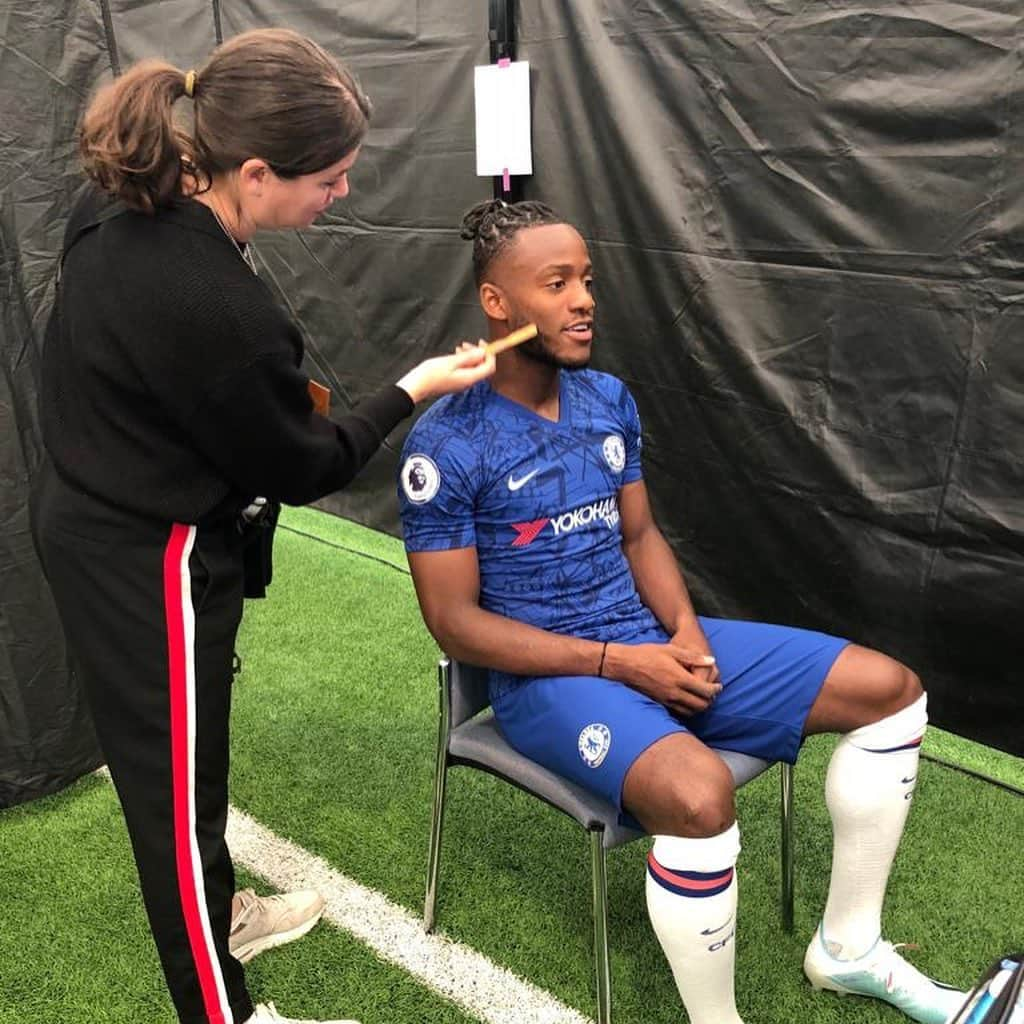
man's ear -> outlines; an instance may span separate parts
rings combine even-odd
[[[239,186],[243,193],[248,193],[256,196],[260,195],[272,172],[268,164],[260,158],[250,158],[243,163],[239,169],[238,174]]]
[[[484,282],[479,289],[479,297],[482,308],[488,319],[505,322],[509,320],[509,307],[503,290],[498,286],[489,282]]]

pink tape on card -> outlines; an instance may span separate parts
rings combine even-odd
[[[500,58],[497,63],[498,68],[502,68],[510,66],[511,60],[507,58]]]

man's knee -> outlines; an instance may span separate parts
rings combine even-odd
[[[665,833],[693,837],[706,837],[719,835],[728,829],[735,820],[734,788],[731,773],[723,766],[726,779],[712,781],[704,779],[697,783],[682,784],[675,803],[676,811],[673,817],[677,825],[676,831]]]
[[[647,792],[640,795],[631,810],[649,833],[695,838],[720,835],[735,822],[734,783],[730,770],[718,756],[709,751],[698,767],[689,765],[683,770],[665,772]]]
[[[879,651],[851,644],[844,650],[831,669],[805,723],[805,733],[836,732],[847,733],[887,718],[913,705],[922,698],[924,692],[920,678],[904,664]]]
[[[880,683],[879,691],[880,701],[884,706],[885,713],[892,714],[912,704],[920,698],[925,691],[918,675],[905,665],[894,659],[888,659],[887,668]]]

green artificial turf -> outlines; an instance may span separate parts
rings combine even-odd
[[[245,668],[236,706],[241,729],[235,747],[235,801],[271,827],[322,854],[341,869],[418,913],[422,902],[436,716],[435,645],[422,626],[409,577],[356,551],[405,569],[401,542],[312,510],[288,511],[279,540],[281,570],[267,602],[249,608],[244,637]],[[581,830],[552,810],[490,777],[458,768],[450,778],[438,926],[591,1015],[594,1011],[587,847]],[[994,956],[1023,945],[1024,883],[1005,872],[1024,833],[1024,799],[938,765],[924,763],[912,816],[891,883],[885,926],[891,939],[922,944],[914,962],[952,982],[968,985]],[[833,739],[809,742],[797,770],[797,934],[782,934],[778,913],[778,777],[775,771],[740,792],[739,807],[743,837],[738,992],[749,1021],[899,1021],[900,1015],[883,1006],[811,993],[800,972],[803,947],[823,905],[829,870],[830,830],[821,790]],[[678,997],[645,915],[643,887],[643,841],[610,854],[611,933],[616,1020],[622,1024],[679,1021]],[[1020,767],[1016,760],[959,740],[1011,777]],[[294,746],[275,746],[287,718]]]
[[[114,790],[106,779],[91,774],[60,794],[0,813],[0,852],[5,914],[0,933],[0,1024],[172,1024],[176,1021],[144,915],[128,839]],[[329,924],[321,923],[304,940],[259,956],[246,967],[249,988],[256,1000],[273,1000],[287,1016],[354,1016],[368,1024],[391,1024],[396,1021],[468,1024],[472,1019],[413,980],[401,970],[380,960],[374,952]],[[261,892],[272,891],[256,877],[238,870],[238,887],[251,885]]]
[[[244,664],[234,694],[231,800],[262,823],[417,914],[422,906],[436,728],[436,647],[422,625],[400,542],[311,509],[287,510],[276,540],[274,581],[266,601],[249,602],[238,646]],[[0,813],[0,1024],[170,1024],[174,1019],[141,908],[131,857],[113,789],[91,776],[56,796]],[[437,927],[593,1017],[594,1007],[588,852],[583,832],[555,811],[486,775],[456,768],[450,776]],[[921,944],[913,962],[949,981],[968,986],[997,955],[1024,948],[1024,877],[1019,870],[1024,804],[1020,796],[938,764],[922,762],[914,806],[892,877],[884,921],[887,938]],[[741,791],[738,800],[743,846],[739,867],[738,1001],[747,1024],[842,1022],[896,1024],[906,1019],[884,1005],[811,992],[800,971],[803,948],[823,905],[829,872],[830,829],[821,791],[833,740],[822,736],[807,743],[796,772],[797,905],[795,935],[782,931],[778,910],[778,776],[774,770]],[[351,1015],[368,1024],[469,1021],[467,1016],[335,928],[323,924],[302,941],[260,957],[246,968],[255,997],[273,999],[288,1016]],[[610,935],[616,1024],[676,1024],[684,1019],[671,977],[646,918],[643,857],[649,842],[643,839],[609,855]],[[927,750],[1017,786],[1024,784],[1021,761],[932,729]],[[260,879],[240,873],[239,883],[267,890]]]

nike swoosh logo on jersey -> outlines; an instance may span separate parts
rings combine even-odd
[[[539,466],[524,476],[517,479],[510,473],[507,483],[508,489],[513,492],[517,491],[536,475],[540,470]]]
[[[905,777],[901,780],[903,784],[908,784],[916,779],[916,774],[909,777]]]

